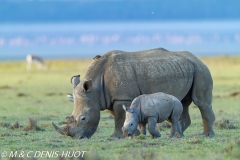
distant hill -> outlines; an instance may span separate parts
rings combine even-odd
[[[151,21],[174,20],[224,20],[229,19],[233,20],[240,19],[240,1],[234,0],[230,1],[224,0],[182,0],[184,1],[176,0],[31,0],[33,1],[25,0],[0,0],[0,23],[11,22],[59,22],[90,21]]]

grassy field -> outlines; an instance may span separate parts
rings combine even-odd
[[[87,139],[75,140],[57,133],[51,126],[51,120],[59,124],[65,122],[65,116],[71,114],[73,109],[73,103],[68,101],[66,94],[72,92],[72,87],[70,83],[70,77],[79,73],[83,79],[86,70],[93,60],[48,60],[47,63],[50,68],[48,71],[38,70],[34,67],[32,71],[27,71],[25,62],[0,62],[0,159],[15,159],[10,157],[13,153],[17,153],[15,157],[27,159],[27,156],[32,156],[32,159],[42,159],[47,157],[44,151],[55,153],[60,153],[62,157],[55,158],[53,154],[50,159],[63,159],[70,156],[62,153],[75,153],[75,157],[82,159],[131,159],[162,159],[170,160],[175,159],[180,160],[191,159],[198,160],[209,159],[213,160],[230,159],[240,159],[240,57],[215,57],[201,58],[206,65],[210,68],[214,81],[213,102],[213,107],[216,117],[216,122],[214,126],[216,137],[212,138],[205,137],[200,134],[203,130],[199,109],[193,103],[190,107],[190,113],[192,124],[184,133],[185,137],[180,139],[168,139],[170,131],[167,125],[159,125],[162,137],[157,139],[152,139],[149,134],[132,139],[127,138],[123,139],[117,139],[109,137],[113,133],[114,125],[114,121],[112,116],[106,111],[101,111],[101,119],[98,129],[91,139]],[[29,124],[29,118],[35,119],[37,124],[31,128]],[[79,151],[86,151],[83,158],[79,158]],[[16,120],[21,127],[18,128]]]

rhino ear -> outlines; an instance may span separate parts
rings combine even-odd
[[[74,99],[72,94],[68,94],[67,96],[70,100],[70,101],[74,102]]]
[[[89,92],[92,88],[92,80],[88,80],[84,82],[83,85],[83,91],[85,92]]]
[[[71,79],[71,82],[73,86],[73,89],[77,88],[76,87],[80,82],[80,75],[75,75],[77,76],[73,76]]]
[[[124,112],[128,112],[133,113],[133,111],[130,107],[126,107],[126,105],[124,104],[122,105],[124,110],[126,111]]]
[[[129,106],[128,111],[128,112],[133,113],[132,107],[131,109]]]

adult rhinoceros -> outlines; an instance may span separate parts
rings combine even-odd
[[[71,116],[66,117],[68,124],[59,127],[52,123],[53,127],[60,133],[75,138],[90,138],[97,129],[100,118],[100,111],[108,109],[114,115],[115,121],[115,130],[113,134],[114,137],[123,137],[123,134],[121,130],[125,119],[125,113],[122,107],[123,102],[129,106],[132,100],[138,96],[144,94],[149,94],[157,92],[164,92],[178,98],[183,103],[183,112],[181,116],[180,122],[183,132],[189,126],[191,122],[189,114],[189,106],[193,101],[195,105],[197,105],[201,112],[204,130],[203,134],[210,136],[214,136],[214,132],[212,128],[215,118],[211,105],[212,101],[212,93],[213,83],[211,75],[207,67],[196,57],[192,54],[186,51],[175,52],[171,52],[162,48],[156,48],[158,49],[153,49],[135,52],[126,52],[117,50],[109,52],[100,57],[96,58],[87,71],[85,77],[81,82],[74,77],[73,86],[74,108]]]

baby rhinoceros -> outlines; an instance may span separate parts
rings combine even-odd
[[[170,137],[180,137],[184,136],[182,131],[181,126],[178,122],[182,113],[183,109],[182,103],[175,97],[171,95],[163,93],[164,92],[157,92],[159,93],[149,94],[145,94],[138,97],[133,100],[131,106],[127,108],[123,103],[123,109],[125,110],[126,114],[126,118],[122,130],[125,136],[127,136],[132,137],[137,129],[138,124],[142,134],[146,135],[146,125],[148,122],[148,128],[149,132],[152,136],[152,138],[156,138],[161,136],[161,135],[156,129],[156,123],[160,123],[166,120],[170,121],[172,124],[171,130]]]

